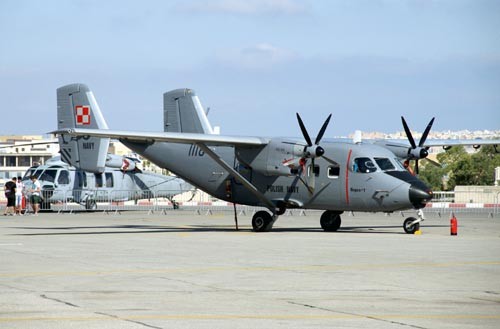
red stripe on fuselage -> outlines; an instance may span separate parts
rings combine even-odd
[[[345,185],[345,192],[346,200],[346,204],[349,204],[349,181],[348,183],[349,177],[349,167],[352,150],[351,148],[348,153],[348,155],[346,165]]]

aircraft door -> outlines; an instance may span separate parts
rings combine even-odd
[[[69,195],[72,191],[74,201],[77,202],[81,202],[82,194],[84,189],[86,189],[87,185],[87,179],[86,174],[84,171],[78,170],[75,173],[74,179],[73,190],[71,191],[67,190]]]

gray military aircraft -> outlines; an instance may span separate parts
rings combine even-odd
[[[325,121],[313,143],[299,114],[297,119],[304,138],[220,136],[214,133],[200,102],[194,91],[189,89],[177,89],[164,94],[164,132],[157,133],[109,130],[92,92],[85,84],[71,84],[57,89],[58,119],[58,136],[64,161],[91,171],[104,165],[105,151],[110,138],[118,139],[129,148],[160,166],[173,172],[202,190],[220,199],[239,204],[266,207],[269,211],[257,211],[252,219],[253,230],[257,232],[270,231],[277,218],[289,208],[316,209],[324,210],[320,220],[321,227],[326,231],[337,231],[341,225],[341,214],[346,211],[377,212],[391,212],[412,209],[417,210],[417,218],[409,217],[402,223],[406,233],[415,233],[424,217],[422,210],[432,198],[432,191],[415,176],[411,175],[401,164],[402,160],[417,160],[427,158],[429,147],[450,145],[449,141],[443,142],[425,143],[433,121],[430,122],[417,145],[403,118],[403,124],[407,133],[409,142],[380,141],[370,142],[339,140],[322,140],[331,116]],[[496,144],[500,141],[481,141],[481,144]]]
[[[175,208],[179,207],[172,197],[181,193],[190,191],[194,193],[194,188],[183,180],[174,176],[167,176],[140,170],[137,166],[140,160],[133,157],[124,157],[107,153],[104,171],[100,172],[94,172],[84,171],[69,165],[61,160],[61,156],[56,156],[48,160],[45,164],[30,167],[23,176],[23,183],[27,186],[31,185],[30,176],[35,175],[41,184],[43,200],[41,209],[50,209],[52,203],[65,202],[74,202],[83,206],[88,210],[95,210],[99,201],[114,202],[162,197],[169,199]]]

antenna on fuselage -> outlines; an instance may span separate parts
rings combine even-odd
[[[356,144],[360,144],[362,141],[362,134],[361,130],[357,130],[354,132],[353,139],[353,143]]]

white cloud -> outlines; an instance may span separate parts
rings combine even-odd
[[[191,3],[182,3],[179,7],[182,11],[202,13],[228,14],[245,15],[294,15],[306,13],[307,9],[305,5],[301,4],[294,0],[215,0],[211,1],[207,0],[198,0]]]
[[[298,58],[298,56],[294,51],[284,48],[277,47],[267,43],[260,43],[255,45],[238,49],[234,49],[224,50],[217,56],[218,60],[227,65],[243,68],[251,69],[266,68],[275,65],[286,63]]]

